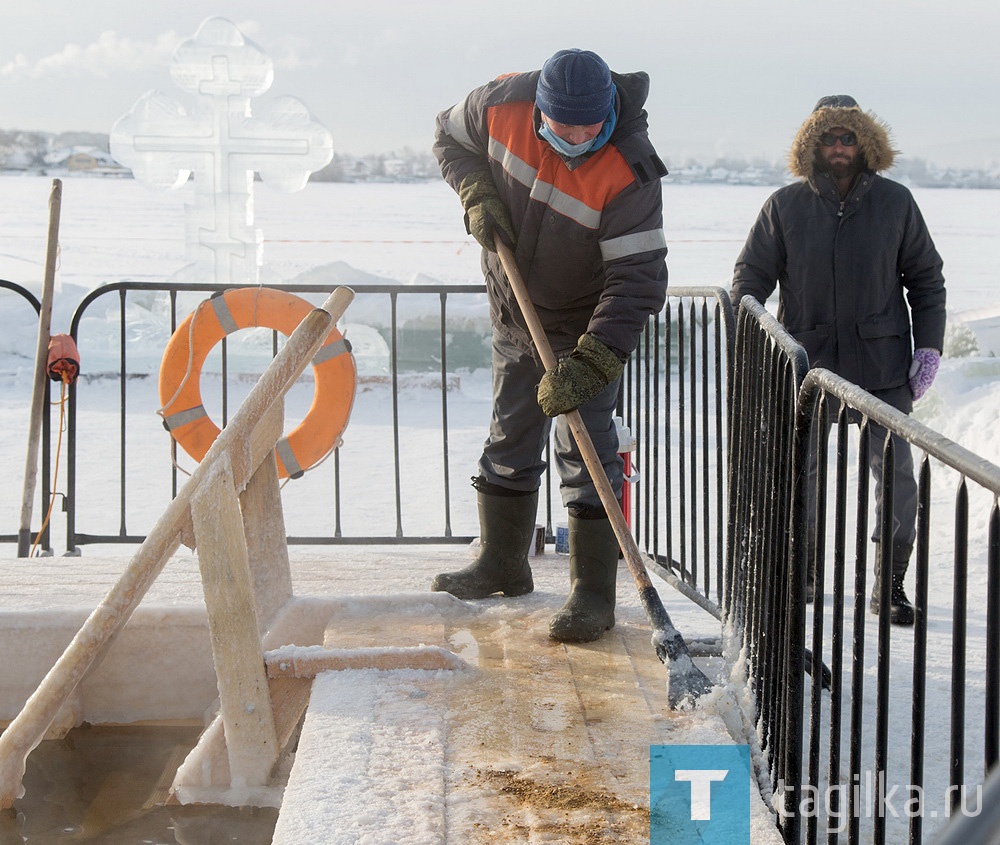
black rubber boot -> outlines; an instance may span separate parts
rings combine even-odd
[[[904,626],[910,626],[914,624],[915,616],[914,608],[906,595],[904,587],[904,580],[910,556],[913,547],[902,547],[893,549],[893,555],[889,609],[890,624]],[[878,615],[880,610],[881,588],[879,575],[881,564],[881,548],[877,547],[875,559],[875,580],[869,605],[872,613]]]
[[[590,642],[600,638],[615,625],[614,611],[616,594],[616,579],[619,556],[619,545],[610,521],[606,516],[599,519],[583,519],[569,515],[569,539],[571,589],[567,601],[550,622],[549,637],[562,642]]]
[[[903,626],[910,626],[914,624],[915,615],[914,608],[906,595],[903,583],[904,576],[893,573],[889,608],[890,620],[892,624]],[[880,608],[880,582],[876,580],[872,593],[870,603],[870,611],[878,616]]]
[[[471,565],[459,571],[437,575],[431,585],[431,591],[445,591],[461,599],[480,599],[499,593],[509,597],[521,596],[533,591],[533,580],[527,556],[534,535],[538,496],[537,491],[519,495],[492,495],[477,488],[478,507],[480,522],[480,546],[477,558]]]

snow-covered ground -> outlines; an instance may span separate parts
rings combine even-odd
[[[463,229],[457,199],[442,182],[409,184],[311,184],[299,194],[282,195],[257,186],[256,223],[264,232],[265,279],[279,281],[359,284],[372,276],[403,284],[480,282],[478,249]],[[979,354],[945,360],[934,388],[918,405],[913,416],[990,461],[1000,464],[1000,368],[987,319],[1000,311],[997,262],[1000,256],[1000,191],[923,190],[915,193],[945,261],[953,335],[969,347],[961,323],[981,329]],[[83,295],[103,283],[123,279],[164,281],[185,266],[183,209],[186,187],[173,194],[153,194],[130,180],[66,179],[63,188],[60,262],[52,331],[67,331],[70,313]],[[770,189],[744,186],[667,185],[663,191],[672,284],[728,286],[732,265],[748,229]],[[9,468],[7,485],[0,485],[0,515],[5,533],[17,530],[35,328],[0,295],[0,381],[6,398],[0,409],[0,452]],[[0,276],[37,291],[42,274],[50,179],[0,178],[6,202],[0,210]],[[149,456],[141,476],[130,481],[130,531],[145,531],[163,507],[159,498],[146,502],[140,492],[149,478],[161,482],[169,471],[167,437],[154,413],[158,405],[150,379],[129,384],[129,401],[146,406],[145,422],[129,434],[132,453]],[[450,459],[457,478],[472,476],[489,415],[489,383],[485,372],[463,373],[450,401]],[[412,387],[402,396],[405,436],[402,451],[406,472],[431,476],[441,456],[435,428],[438,410],[435,392]],[[387,392],[374,386],[359,392],[346,438],[384,437]],[[970,598],[970,625],[976,630],[985,613],[983,501],[973,496],[974,545],[970,556],[975,602]],[[676,742],[729,741],[721,716],[736,724],[727,708],[709,706],[689,716]],[[300,525],[329,519],[327,499],[286,487],[286,518],[291,534]],[[90,381],[86,403],[93,435],[118,416],[117,385]],[[706,616],[664,586],[664,597],[676,626],[687,636],[718,635]],[[452,489],[455,535],[476,533],[475,503],[464,484]],[[153,373],[167,335],[141,309],[129,319],[148,330],[148,357],[132,364]],[[373,452],[364,463],[344,470],[367,475],[372,490],[389,489],[390,464]],[[932,677],[946,696],[951,653],[932,647],[929,658]],[[931,712],[933,753],[947,753],[948,714],[942,710]],[[969,689],[983,689],[981,647],[970,634]],[[956,488],[949,474],[935,475],[937,507],[949,509]],[[935,599],[935,621],[945,633],[950,598]],[[891,737],[890,756],[908,754],[909,735]],[[937,549],[946,549],[951,530],[943,518],[934,540]],[[969,723],[982,723],[981,698],[971,694]],[[365,320],[349,311],[347,321],[362,336]],[[867,668],[874,672],[874,634],[869,634]],[[79,468],[81,478],[102,468],[85,465]],[[60,520],[56,515],[54,545],[59,549]],[[765,826],[755,830],[754,841],[765,841]],[[83,502],[94,516],[102,502]],[[92,337],[100,339],[102,326],[91,325]],[[943,550],[931,563],[947,564]],[[393,526],[384,524],[377,532],[391,534]],[[101,551],[86,549],[84,560]]]

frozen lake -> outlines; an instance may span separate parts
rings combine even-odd
[[[257,182],[255,200],[255,223],[263,231],[265,271],[277,281],[291,282],[314,268],[338,262],[396,283],[438,282],[452,284],[480,283],[478,246],[464,231],[459,200],[443,182],[421,183],[310,183],[301,193],[279,194]],[[194,199],[190,185],[173,192],[153,192],[131,180],[64,178],[58,280],[87,289],[118,280],[165,280],[185,265],[184,204]],[[664,207],[671,285],[728,285],[735,259],[760,206],[774,187],[701,184],[677,185],[664,183]],[[1000,190],[917,189],[913,190],[944,261],[949,293],[949,310],[959,312],[1000,307]],[[0,211],[0,278],[27,284],[42,279],[48,216],[49,177],[0,177],[4,201]]]

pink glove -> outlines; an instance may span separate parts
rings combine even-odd
[[[912,364],[909,371],[909,384],[914,400],[920,399],[926,392],[933,382],[940,363],[940,353],[934,348],[919,348],[914,350],[912,358]]]

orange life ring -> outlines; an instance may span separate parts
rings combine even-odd
[[[201,461],[221,431],[205,411],[200,392],[201,369],[211,349],[227,335],[243,328],[266,327],[289,336],[314,306],[292,293],[263,287],[230,290],[202,302],[178,327],[166,346],[160,368],[159,393],[164,424],[178,444],[195,460]],[[279,477],[298,477],[325,457],[337,444],[347,424],[354,399],[356,378],[355,367],[349,344],[335,326],[312,362],[315,381],[313,401],[307,415],[300,425],[276,443]]]

